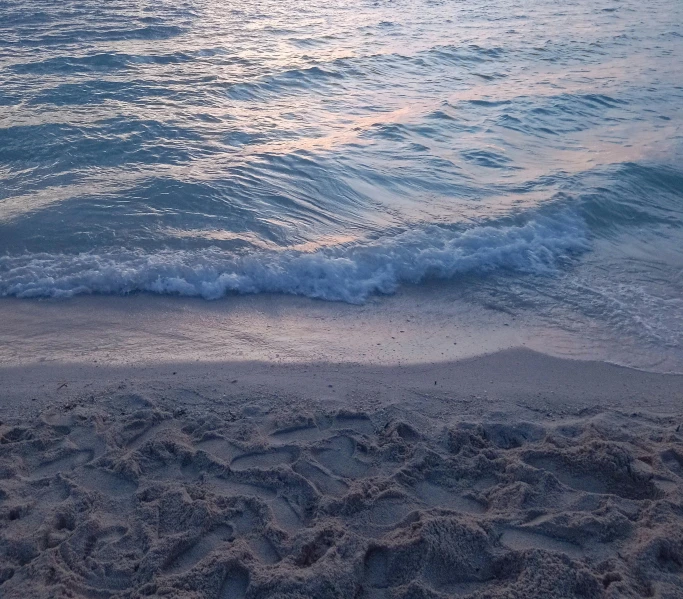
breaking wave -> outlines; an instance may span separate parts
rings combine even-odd
[[[22,297],[67,297],[79,294],[124,294],[147,292],[217,299],[229,293],[247,294],[269,292],[299,295],[327,300],[362,304],[371,294],[391,294],[403,283],[418,283],[427,279],[450,279],[459,275],[485,275],[499,270],[539,275],[553,274],[573,257],[589,248],[588,230],[581,216],[568,212],[555,215],[540,215],[521,223],[493,223],[457,229],[434,225],[361,244],[322,249],[308,253],[289,250],[253,253],[237,257],[218,248],[195,250],[161,250],[152,252],[111,248],[105,251],[65,254],[39,253],[0,257],[0,295]]]

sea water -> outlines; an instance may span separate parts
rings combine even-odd
[[[445,286],[462,300],[543,321],[560,330],[612,336],[666,354],[683,355],[683,3],[678,0],[573,0],[383,0],[164,0],[64,1],[0,0],[0,296],[23,298],[145,293],[220,298],[264,292],[359,304],[408,288]]]

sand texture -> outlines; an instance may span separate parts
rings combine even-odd
[[[601,408],[568,410],[561,416],[509,417],[502,413],[473,421],[445,399],[429,411],[381,401],[345,407],[268,395],[207,403],[134,392],[124,386],[97,397],[85,394],[42,409],[36,419],[6,420],[0,427],[0,596],[8,598],[114,598],[161,597],[226,599],[287,598],[583,598],[683,598],[683,415]]]

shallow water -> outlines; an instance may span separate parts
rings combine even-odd
[[[443,279],[459,298],[539,320],[566,331],[679,356],[683,355],[683,5],[678,0],[562,3],[546,1],[271,1],[43,2],[24,0],[0,3],[0,296],[34,297],[147,292],[217,298],[234,293],[277,292],[356,303],[412,285]]]

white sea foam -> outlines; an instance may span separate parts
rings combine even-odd
[[[292,252],[260,252],[238,257],[215,248],[194,251],[166,250],[150,253],[140,250],[110,249],[106,251],[72,254],[29,254],[0,257],[0,295],[22,297],[66,297],[84,293],[119,294],[147,292],[217,299],[229,293],[249,293],[270,292],[300,295],[321,299],[360,303],[373,293],[390,294],[402,283],[417,283],[427,278],[448,279],[460,274],[485,274],[500,270],[543,275],[552,274],[572,256],[589,248],[587,229],[582,218],[564,211],[554,217],[537,215],[534,219],[521,224],[483,225],[457,230],[436,226],[413,230],[360,245],[324,249],[311,253]]]

